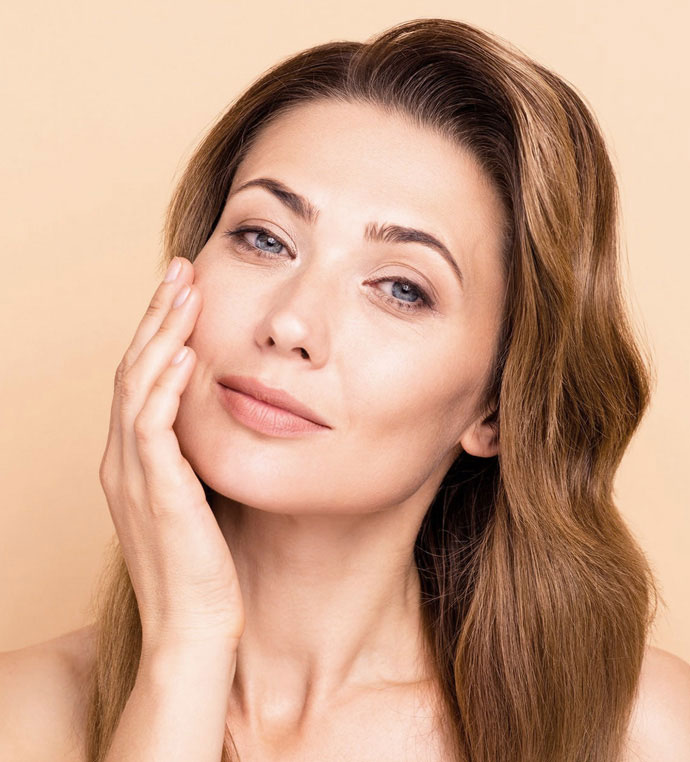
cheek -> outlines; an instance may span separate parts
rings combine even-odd
[[[209,361],[222,351],[219,358],[222,367],[226,367],[232,356],[233,338],[238,336],[240,330],[246,327],[246,319],[247,309],[238,298],[230,298],[218,287],[210,288],[201,280],[199,286],[202,298],[202,306],[192,332],[185,343],[194,349],[198,357],[198,362]]]
[[[404,442],[414,436],[418,443],[428,443],[429,448],[451,446],[469,421],[481,389],[480,368],[477,362],[477,355],[455,340],[452,345],[457,349],[449,351],[447,342],[431,343],[415,347],[415,352],[409,353],[409,343],[394,348],[389,344],[384,352],[379,351],[360,359],[358,366],[364,372],[350,376],[351,383],[345,382],[347,393],[346,408],[352,412],[354,428],[374,442],[395,439]]]

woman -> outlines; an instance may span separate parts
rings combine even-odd
[[[84,760],[350,760],[585,761],[688,758],[689,665],[645,646],[655,595],[653,577],[612,500],[613,475],[649,401],[648,373],[625,314],[617,269],[616,182],[596,120],[566,82],[496,38],[461,22],[428,18],[398,25],[368,43],[332,42],[295,55],[264,74],[224,115],[194,154],[168,209],[165,254],[168,271],[117,370],[110,427],[100,474],[119,540],[93,625],[38,648],[3,656],[7,736],[13,759],[45,759],[46,739],[67,758]],[[28,707],[45,675],[62,702],[27,740]]]

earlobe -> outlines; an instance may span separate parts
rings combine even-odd
[[[496,456],[499,451],[499,444],[498,435],[494,424],[484,421],[476,422],[466,429],[459,441],[464,451],[473,456],[486,458]]]

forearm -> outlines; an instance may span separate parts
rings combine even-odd
[[[236,654],[228,652],[227,647],[195,648],[167,648],[142,656],[134,688],[126,704],[104,762],[219,762],[221,756],[230,690],[235,672]]]

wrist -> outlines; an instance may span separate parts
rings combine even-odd
[[[237,645],[235,641],[223,640],[191,641],[186,640],[171,640],[143,643],[139,667],[139,671],[159,684],[168,682],[171,678],[177,682],[187,676],[194,679],[201,677],[228,682],[228,689],[233,681],[236,667]]]

